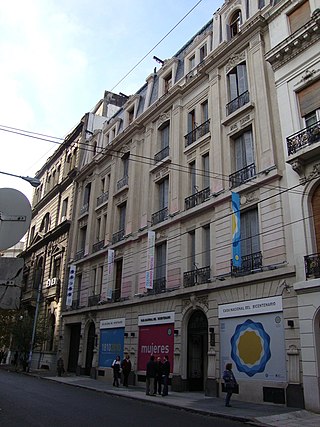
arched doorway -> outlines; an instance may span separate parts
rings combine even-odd
[[[200,310],[196,310],[190,317],[188,325],[188,361],[187,365],[188,383],[188,387],[190,391],[200,391],[204,390],[207,373],[207,363],[208,341],[208,322],[204,313]]]
[[[93,322],[91,322],[91,323],[88,330],[87,341],[86,359],[85,368],[85,375],[90,375],[91,371],[92,364],[93,358],[93,353],[95,341],[95,326]]]

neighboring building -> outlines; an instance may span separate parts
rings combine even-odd
[[[17,257],[23,250],[24,246],[24,242],[22,240],[12,247],[2,251],[0,254],[0,256],[7,257]]]
[[[291,223],[288,219],[292,193],[288,194],[287,166],[279,117],[294,131],[299,130],[298,122],[289,125],[290,114],[284,110],[281,99],[279,116],[275,78],[266,56],[278,41],[288,17],[282,9],[302,2],[230,0],[225,2],[212,18],[173,58],[163,61],[163,65],[146,79],[146,84],[119,109],[87,143],[90,148],[79,164],[79,172],[75,179],[74,232],[70,238],[70,271],[61,323],[61,349],[69,371],[111,379],[111,362],[116,354],[130,353],[134,371],[131,381],[144,382],[146,361],[150,354],[169,356],[172,372],[172,389],[177,390],[200,390],[217,397],[223,388],[221,377],[226,362],[232,361],[239,384],[239,399],[257,402],[285,403],[289,406],[304,406],[300,335],[296,270]],[[239,195],[241,244],[236,245],[232,196],[236,202]],[[314,10],[316,2],[310,2],[310,13]],[[241,262],[234,256],[238,248]]]
[[[104,98],[95,107],[92,112],[85,114],[81,120],[51,157],[47,161],[36,176],[40,179],[41,184],[35,191],[32,204],[32,219],[24,251],[22,255],[25,261],[24,276],[24,288],[21,302],[23,308],[36,314],[38,305],[38,316],[44,321],[47,328],[47,339],[43,346],[34,350],[31,367],[44,367],[55,370],[57,353],[60,349],[59,345],[60,339],[60,321],[62,286],[67,280],[65,275],[69,258],[68,245],[72,221],[75,192],[75,179],[79,165],[86,151],[88,138],[102,127],[103,122],[115,113],[117,100],[113,98],[111,93],[106,92]]]
[[[282,143],[287,163],[283,186],[289,190],[286,195],[286,225],[292,228],[292,250],[287,254],[291,264],[296,266],[296,274],[292,291],[298,295],[299,319],[292,313],[292,334],[297,330],[300,335],[300,347],[292,342],[287,350],[288,354],[301,358],[305,404],[307,409],[320,411],[320,384],[319,380],[320,364],[320,282],[320,185],[320,63],[320,0],[280,2],[273,11],[268,19],[270,31],[271,49],[266,56],[274,71],[279,106],[282,135]],[[300,377],[292,380],[292,387],[300,382]]]

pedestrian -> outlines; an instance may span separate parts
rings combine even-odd
[[[57,361],[57,373],[60,378],[64,373],[65,372],[64,367],[64,363],[62,358],[61,355]]]
[[[158,357],[156,363],[156,372],[154,388],[154,394],[158,394],[161,395],[162,383],[162,366],[161,357]]]
[[[168,394],[168,386],[170,371],[170,364],[167,354],[165,357],[164,355],[164,360],[162,366],[162,371],[163,387],[162,396],[167,396]]]
[[[120,357],[118,354],[112,364],[113,372],[113,386],[119,387],[120,379],[121,364]]]
[[[230,402],[231,397],[235,387],[237,384],[237,382],[232,371],[232,365],[231,363],[227,363],[223,374],[223,378],[225,385],[226,393],[225,406],[227,407],[231,407]]]
[[[121,367],[123,375],[123,385],[124,387],[128,387],[128,381],[129,375],[131,371],[132,367],[129,354],[127,353],[121,364]]]
[[[146,367],[146,395],[155,395],[154,391],[155,385],[155,380],[157,368],[154,355],[151,355]]]

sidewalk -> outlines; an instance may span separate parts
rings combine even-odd
[[[278,405],[249,403],[236,400],[236,397],[232,399],[232,407],[228,408],[224,407],[224,397],[219,398],[207,397],[201,392],[169,392],[169,396],[164,397],[160,396],[146,396],[144,388],[133,386],[126,388],[120,387],[116,388],[104,380],[97,380],[82,376],[68,376],[58,377],[51,373],[44,371],[33,371],[28,375],[36,375],[47,380],[59,382],[69,385],[88,389],[114,395],[151,402],[154,404],[165,405],[207,415],[212,415],[247,422],[252,425],[265,426],[288,427],[320,427],[320,414],[316,414],[308,411]]]

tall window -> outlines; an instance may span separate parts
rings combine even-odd
[[[300,110],[301,117],[305,120],[305,127],[311,126],[320,120],[320,80],[318,80],[312,84],[308,86],[298,93],[298,98]]]
[[[125,231],[126,213],[126,203],[125,203],[119,207],[119,231]]]
[[[254,153],[253,148],[252,131],[250,130],[245,132],[235,139],[234,143],[235,151],[235,170],[238,171],[254,163]]]
[[[208,102],[207,100],[205,101],[201,104],[201,115],[202,123],[206,123],[204,122],[208,121],[209,116],[208,111]]]
[[[242,63],[244,64],[239,64],[230,71],[228,75],[229,89],[229,97],[230,101],[234,100],[240,96],[248,90],[247,73],[246,68],[246,64]]]
[[[240,10],[236,10],[231,17],[230,22],[229,28],[230,32],[230,38],[232,38],[238,34],[240,29],[240,26],[242,22],[241,12]]]
[[[97,217],[96,226],[96,230],[95,241],[98,242],[100,241],[101,224],[101,217],[99,217],[98,219]]]
[[[66,219],[67,219],[68,203],[68,197],[64,199],[62,203],[61,214],[61,219],[62,221]]]
[[[203,174],[202,179],[203,185],[203,189],[208,188],[210,185],[210,177],[209,158],[209,153],[206,153],[206,154],[202,156],[202,164]]]
[[[171,73],[165,77],[164,80],[164,92],[165,94],[169,91],[172,86],[172,73]]]
[[[54,258],[53,265],[53,269],[52,276],[58,278],[60,278],[61,272],[61,256]]]
[[[105,190],[105,182],[106,180],[104,176],[102,179],[101,177],[100,186],[100,193],[98,194],[103,194]]]
[[[166,272],[167,252],[167,243],[165,242],[158,245],[156,245],[155,250],[155,279],[162,279],[166,278]]]
[[[30,233],[29,242],[29,244],[31,244],[35,235],[35,226],[32,226]]]
[[[129,164],[129,157],[130,153],[126,153],[122,158],[123,173],[123,177],[127,177],[128,176]]]
[[[79,250],[83,250],[85,249],[86,239],[87,230],[87,226],[84,226],[80,228],[79,239],[78,244],[78,248]]]
[[[195,66],[195,55],[192,55],[189,59],[189,70],[191,71]]]
[[[249,255],[259,252],[260,250],[259,226],[258,219],[258,210],[259,209],[255,208],[241,213],[240,220],[241,247],[241,252],[242,256]]]
[[[209,224],[202,227],[202,234],[203,252],[202,250],[203,265],[204,267],[208,267],[211,265],[210,258],[211,253],[210,250],[210,224]]]
[[[169,123],[166,123],[160,130],[160,134],[161,150],[162,150],[168,147],[169,145],[169,133],[170,127]]]
[[[200,49],[200,62],[202,62],[207,55],[207,44],[204,44]]]
[[[295,32],[296,31],[308,22],[310,19],[311,14],[309,1],[307,1],[301,4],[301,5],[288,15],[289,22],[291,33]]]
[[[50,225],[50,214],[48,213],[46,213],[42,220],[40,228],[40,232],[41,232],[45,233],[49,231]]]
[[[165,178],[159,185],[159,210],[163,209],[167,207],[168,207],[168,194],[169,182],[169,178]]]
[[[83,206],[89,206],[90,201],[91,187],[91,183],[89,183],[85,186],[83,196]]]
[[[188,242],[189,262],[190,270],[195,270],[196,266],[195,261],[195,230],[193,230],[188,233]]]
[[[193,110],[188,113],[188,133],[192,132],[196,127],[195,116],[195,110]]]
[[[190,186],[191,194],[195,194],[196,193],[198,189],[196,185],[196,166],[195,161],[194,161],[189,164],[190,183]]]

